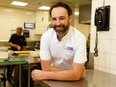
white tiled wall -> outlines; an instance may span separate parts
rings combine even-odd
[[[99,38],[98,43],[99,52],[102,53],[110,54],[111,52],[111,40],[101,39],[100,40]]]
[[[109,5],[111,6],[110,17],[110,29],[111,27],[110,31],[108,31],[98,32],[98,57],[94,57],[94,68],[100,70],[104,71],[109,73],[116,74],[116,2],[115,0],[92,0],[92,18],[91,22],[95,21],[94,20],[95,10],[98,6],[99,7],[103,6],[103,1],[105,1],[104,4],[105,5]],[[96,26],[95,28],[94,23],[90,23],[92,24],[91,27],[91,40],[92,38],[90,46],[91,47],[90,50],[92,53],[94,48],[93,42],[95,41],[95,32]]]
[[[112,56],[114,53],[116,56],[116,40],[112,40],[111,47],[111,52]]]

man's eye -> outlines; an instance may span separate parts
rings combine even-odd
[[[60,20],[64,20],[66,18],[60,18]]]

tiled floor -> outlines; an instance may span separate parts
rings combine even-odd
[[[7,81],[6,82],[6,87],[12,87],[10,83]],[[3,68],[4,67],[0,67],[0,73],[4,73]]]
[[[13,87],[11,85],[7,80],[6,83],[6,87]]]

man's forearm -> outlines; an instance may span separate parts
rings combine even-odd
[[[61,71],[55,71],[57,72],[51,71],[45,72],[45,74],[47,78],[48,79],[61,80],[78,80],[83,77],[82,73],[79,72],[81,71],[77,72],[76,72],[72,70],[63,70]],[[83,71],[83,73],[84,73],[84,72]]]
[[[7,43],[12,47],[17,48],[15,49],[20,50],[21,48],[19,45],[15,44],[14,44],[11,42]]]
[[[51,67],[52,70],[50,71],[46,71],[44,72],[46,76],[47,79],[62,80],[78,80],[83,77],[84,77],[85,71],[84,64],[81,64],[73,63],[73,68],[69,70],[64,70],[60,68],[57,69],[57,67],[52,67],[51,65],[52,69]]]
[[[35,70],[33,71],[32,72],[32,79],[35,80],[56,80],[69,81],[80,80],[78,79],[82,78],[82,73],[80,71],[76,72],[72,70],[68,70],[56,71],[43,71],[39,70]]]
[[[84,64],[79,64],[73,63],[73,68],[69,70],[58,70],[60,71],[56,70],[51,70],[47,71],[43,70],[33,70],[32,73],[32,79],[35,80],[44,80],[48,79],[53,80],[68,80],[66,81],[75,80],[79,80],[79,79],[84,77],[85,72],[84,68]]]
[[[14,44],[10,42],[8,44],[12,47],[18,48],[18,45],[16,44]]]
[[[12,47],[16,47],[16,45],[10,42],[7,44]]]

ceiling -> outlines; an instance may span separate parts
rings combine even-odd
[[[33,10],[38,10],[38,7],[45,5],[43,6],[50,6],[54,3],[58,1],[61,1],[66,3],[70,5],[71,7],[78,8],[79,4],[80,5],[90,4],[91,2],[91,0],[15,0],[16,1],[20,1],[30,3],[28,5],[23,7],[11,5],[10,4],[13,0],[0,0],[0,6],[5,6],[19,8]]]

